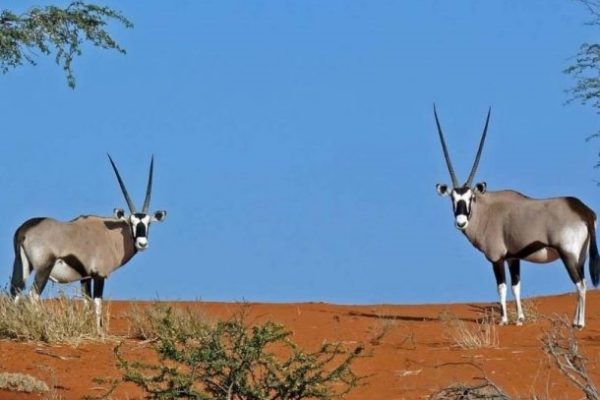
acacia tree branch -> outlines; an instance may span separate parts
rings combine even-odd
[[[123,54],[125,50],[109,33],[106,29],[109,22],[116,22],[127,28],[132,28],[134,24],[121,13],[108,7],[89,4],[82,1],[74,1],[65,8],[53,6],[41,7],[35,7],[23,14],[18,15],[9,10],[3,10],[0,14],[0,72],[4,73],[25,63],[36,65],[36,60],[31,54],[32,50],[37,50],[46,55],[54,54],[56,63],[62,66],[66,74],[68,87],[74,88],[76,82],[72,66],[73,58],[82,54],[82,45],[87,42],[96,47],[113,50]]]

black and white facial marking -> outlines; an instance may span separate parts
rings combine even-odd
[[[116,219],[127,221],[130,225],[132,237],[133,237],[136,249],[140,251],[146,250],[149,246],[148,238],[149,234],[149,228],[152,222],[162,222],[166,217],[166,211],[163,210],[157,211],[152,215],[141,213],[134,213],[128,216],[125,213],[123,209],[114,209],[114,215]]]
[[[153,222],[162,222],[166,216],[166,211],[162,210],[157,211],[152,215],[148,213],[151,198],[153,174],[154,157],[151,158],[146,194],[141,212],[137,212],[136,208],[127,191],[124,183],[112,158],[108,155],[111,164],[131,214],[126,215],[124,210],[119,208],[114,210],[114,217],[119,220],[123,220],[128,222],[131,229],[131,233],[137,250],[142,251],[148,249],[148,237],[150,224]]]
[[[438,184],[436,187],[438,194],[442,196],[450,195],[451,200],[452,202],[455,219],[455,226],[459,229],[464,231],[467,227],[471,217],[473,204],[476,200],[476,194],[482,195],[486,189],[486,184],[482,182],[476,184],[474,189],[465,186],[449,190],[448,186],[443,184]]]

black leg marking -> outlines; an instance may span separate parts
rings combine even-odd
[[[105,278],[96,276],[93,279],[93,294],[96,319],[98,329],[102,328],[103,324],[102,317],[102,299],[104,286]]]
[[[496,279],[497,285],[504,284],[506,283],[504,261],[498,261],[493,263],[493,267],[494,273]]]
[[[93,295],[94,299],[98,299],[96,298],[102,299],[103,295],[104,285],[105,278],[98,277],[94,277],[93,279],[94,283],[93,288]]]
[[[81,281],[81,285],[82,295],[87,299],[91,299],[92,295],[91,291],[92,289],[92,283],[91,279],[85,279]]]
[[[511,277],[511,285],[513,286],[517,285],[520,281],[520,260],[518,259],[512,259],[507,261],[509,269],[509,270]]]
[[[508,323],[508,318],[506,308],[506,278],[505,273],[504,260],[500,260],[493,263],[493,267],[494,273],[496,279],[501,309],[501,319],[500,324],[504,325]]]

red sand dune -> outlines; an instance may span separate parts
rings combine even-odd
[[[540,339],[549,324],[543,318],[522,327],[512,326],[498,327],[499,345],[495,348],[465,350],[458,348],[449,336],[448,314],[452,314],[470,326],[475,326],[475,321],[490,304],[393,305],[345,306],[318,303],[295,304],[249,304],[249,317],[260,321],[271,320],[283,324],[293,332],[293,340],[308,350],[315,350],[324,340],[348,343],[365,343],[371,355],[356,361],[355,370],[360,374],[369,376],[365,385],[352,392],[346,399],[424,399],[440,388],[459,382],[472,383],[484,373],[513,397],[529,398],[570,399],[583,397],[557,369],[541,349]],[[114,341],[86,343],[76,347],[0,341],[0,371],[26,373],[37,377],[56,387],[63,399],[78,399],[85,395],[98,395],[102,393],[93,377],[119,377],[113,354]],[[600,292],[590,291],[588,295],[587,324],[585,329],[577,334],[582,351],[588,357],[590,374],[600,385]],[[544,316],[566,315],[570,321],[576,304],[574,294],[534,299],[538,313]],[[110,313],[110,335],[125,335],[128,329],[128,321],[124,314],[131,303],[122,301],[108,302]],[[196,308],[211,317],[226,317],[240,309],[236,303],[180,303]],[[139,399],[142,394],[132,385],[122,385],[112,398]],[[125,351],[133,350],[142,354],[150,354],[150,345],[126,339]],[[42,398],[43,396],[11,393],[0,391],[0,400]],[[379,341],[375,340],[384,330],[389,330]]]

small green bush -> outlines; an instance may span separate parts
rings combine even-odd
[[[154,311],[152,325],[157,337],[153,344],[160,361],[156,364],[126,360],[117,345],[115,352],[119,367],[123,373],[122,381],[134,383],[144,390],[150,399],[246,400],[275,400],[330,399],[342,397],[361,383],[362,379],[350,368],[363,349],[359,346],[351,350],[338,343],[325,343],[315,352],[306,352],[290,340],[291,333],[281,325],[271,322],[250,326],[243,312],[231,319],[210,324],[198,322],[193,329],[181,329],[180,315],[168,307],[160,315]]]

